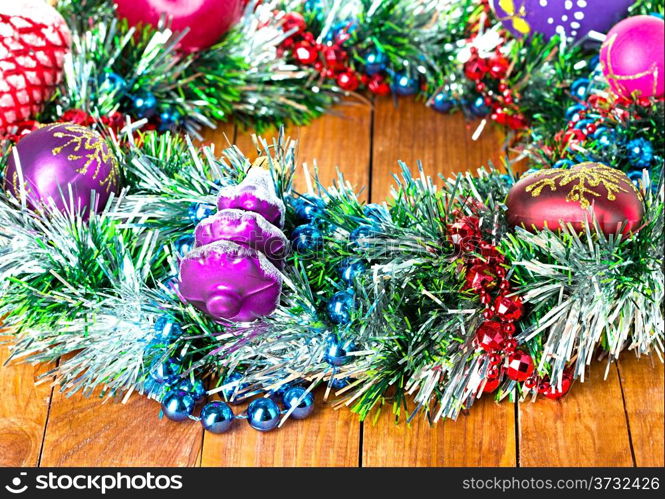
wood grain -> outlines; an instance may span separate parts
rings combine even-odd
[[[606,367],[606,362],[592,362],[585,383],[575,383],[566,397],[555,402],[541,397],[535,403],[527,402],[519,404],[519,462],[521,466],[569,466],[573,467],[588,466],[633,466],[633,462],[620,385],[616,366],[611,366],[606,380],[603,379]]]
[[[36,378],[43,373],[48,371],[49,365],[35,367],[28,364],[13,363],[9,365],[4,365],[10,355],[7,346],[0,346],[0,466],[35,466],[39,465],[39,459],[44,430],[48,414],[51,391],[50,386],[46,383],[35,385]],[[8,338],[0,337],[3,341]]]
[[[636,466],[647,466],[664,467],[665,442],[663,422],[664,418],[664,371],[663,364],[655,355],[638,358],[631,352],[626,352],[620,357],[619,372]]]
[[[96,396],[85,398],[79,395],[67,397],[57,390],[53,398],[40,466],[193,466],[198,465],[203,431],[200,425],[193,422],[173,422],[165,418],[159,419],[160,406],[157,402],[136,394],[125,404],[109,401],[104,402]]]
[[[335,411],[324,405],[320,405],[311,417],[302,421],[288,420],[283,428],[269,433],[260,433],[250,428],[246,422],[237,422],[230,432],[222,435],[204,434],[202,466],[342,466],[349,467],[358,465],[360,440],[360,425],[356,416],[345,410]],[[311,168],[316,158],[322,185],[329,185],[335,177],[338,165],[346,174],[349,181],[361,186],[369,181],[371,109],[367,106],[355,106],[336,107],[334,114],[321,117],[307,127],[294,127],[287,130],[286,134],[299,141],[298,162],[307,162]],[[253,149],[250,131],[237,131],[236,142],[243,152],[250,153]],[[295,187],[302,191],[306,190],[300,170]],[[278,132],[274,130],[262,136],[272,137]]]

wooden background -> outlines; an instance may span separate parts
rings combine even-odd
[[[67,397],[46,383],[35,387],[33,379],[46,368],[21,365],[0,367],[0,466],[483,466],[663,466],[663,365],[656,357],[636,359],[632,353],[624,355],[619,364],[610,366],[605,380],[606,363],[594,363],[587,383],[577,383],[565,400],[496,404],[489,398],[477,402],[467,416],[431,427],[418,417],[411,425],[395,425],[388,410],[375,422],[360,423],[352,413],[320,406],[308,420],[288,422],[282,429],[266,434],[254,431],[241,421],[227,434],[217,435],[203,432],[199,423],[178,423],[158,419],[159,406],[154,402],[135,395],[126,405],[104,402],[95,398]],[[397,108],[390,99],[379,99],[373,108],[368,105],[347,105],[305,127],[288,129],[289,134],[299,141],[299,159],[311,165],[316,158],[324,182],[333,179],[337,165],[357,187],[367,186],[366,200],[384,201],[399,159],[413,165],[420,158],[430,174],[448,174],[500,160],[502,137],[496,129],[488,128],[477,142],[470,139],[477,123],[467,124],[461,115],[442,116],[409,99],[399,100]],[[226,146],[225,136],[247,151],[252,151],[250,134],[225,124],[205,137],[221,148]],[[0,348],[0,365],[7,359],[7,348]]]

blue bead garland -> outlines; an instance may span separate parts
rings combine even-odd
[[[176,252],[179,257],[183,257],[192,250],[195,246],[195,239],[193,235],[188,234],[180,237],[176,240],[174,244]]]
[[[331,366],[338,367],[344,365],[351,361],[351,357],[347,354],[355,350],[355,345],[349,340],[342,342],[333,337],[332,337],[327,347],[325,355],[325,359]]]
[[[172,359],[166,359],[154,365],[149,372],[151,378],[160,383],[171,383],[177,379],[181,368],[180,364]]]
[[[181,336],[183,332],[179,324],[170,316],[165,315],[160,317],[155,321],[154,330],[158,339],[163,339],[169,341],[174,340]]]
[[[372,226],[368,225],[361,225],[352,231],[349,236],[349,239],[353,246],[354,246],[358,249],[365,249],[369,247],[371,243],[367,239],[371,238],[375,235],[376,231]]]
[[[188,215],[193,224],[197,224],[216,213],[216,209],[214,205],[209,204],[205,203],[192,203],[189,207],[188,211]]]
[[[557,161],[552,165],[552,168],[568,169],[574,166],[574,162],[569,159],[564,158]]]
[[[100,82],[100,86],[104,91],[109,93],[114,92],[117,94],[123,94],[127,89],[127,83],[121,76],[114,72],[108,71],[101,77]]]
[[[350,285],[355,281],[355,279],[364,273],[366,269],[364,263],[358,260],[351,258],[347,258],[342,261],[338,267],[340,274],[341,279],[347,284]]]
[[[471,113],[477,117],[483,117],[488,115],[491,111],[490,107],[486,105],[484,97],[478,95],[471,103],[468,108]]]
[[[575,97],[580,100],[585,100],[587,96],[590,83],[590,80],[587,78],[579,78],[573,82],[570,88],[571,94]]]
[[[312,222],[320,218],[324,215],[325,204],[323,200],[315,196],[309,195],[303,195],[293,201],[293,204],[296,217],[301,221],[306,222]]]
[[[193,380],[186,378],[176,384],[175,389],[189,393],[193,397],[196,402],[198,402],[204,399],[206,395],[206,390],[204,385],[201,380]]]
[[[642,138],[636,138],[627,143],[626,148],[629,161],[634,168],[647,168],[650,166],[653,159],[653,147],[650,141]]]

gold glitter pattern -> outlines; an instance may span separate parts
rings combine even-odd
[[[92,179],[97,179],[104,164],[110,163],[111,168],[107,176],[100,181],[100,186],[105,187],[107,192],[115,186],[119,175],[118,166],[115,158],[104,141],[90,129],[72,124],[58,127],[66,131],[57,131],[52,135],[57,138],[67,139],[63,144],[52,149],[52,155],[58,155],[65,149],[70,147],[74,149],[67,155],[67,159],[71,161],[77,161],[85,158],[85,162],[82,167],[76,170],[77,174],[85,175],[89,175],[89,169],[94,166],[95,170],[92,173]]]
[[[531,193],[533,197],[539,197],[544,189],[548,188],[552,191],[556,191],[560,187],[564,187],[570,184],[574,184],[565,199],[571,202],[578,202],[583,209],[589,208],[593,199],[605,197],[609,201],[616,201],[616,195],[620,192],[629,192],[630,188],[636,190],[634,185],[629,181],[623,172],[599,163],[586,162],[569,169],[543,169],[526,177],[530,179],[538,177],[536,181],[527,186],[525,190]]]

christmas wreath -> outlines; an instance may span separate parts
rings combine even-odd
[[[225,432],[238,417],[259,431],[271,430],[290,417],[305,418],[314,408],[312,390],[321,385],[363,418],[390,400],[395,414],[425,414],[432,420],[455,417],[482,395],[561,398],[601,350],[611,363],[624,351],[663,353],[663,139],[657,128],[663,121],[662,18],[646,15],[632,16],[614,26],[603,43],[598,64],[592,61],[594,49],[570,42],[592,30],[608,30],[620,16],[663,9],[648,2],[619,2],[595,16],[596,2],[566,2],[570,24],[560,24],[543,1],[475,2],[426,3],[397,1],[248,3],[239,23],[217,42],[228,25],[211,37],[143,26],[116,0],[117,11],[106,2],[63,0],[57,6],[69,21],[31,0],[32,15],[0,9],[1,128],[9,134],[2,157],[3,190],[0,194],[0,313],[13,340],[12,359],[34,362],[60,361],[51,372],[66,391],[122,398],[137,390],[161,401],[163,413],[173,420],[198,419],[210,432]],[[513,145],[539,167],[521,177],[491,167],[435,181],[403,165],[390,201],[364,205],[342,177],[330,188],[314,180],[308,193],[297,193],[292,186],[297,164],[294,144],[281,134],[272,144],[257,138],[261,156],[253,162],[232,146],[219,158],[212,147],[196,147],[185,132],[226,116],[255,126],[311,119],[344,92],[363,86],[376,93],[422,93],[431,107],[446,112],[457,106],[521,131]],[[622,54],[660,34],[641,59]],[[246,411],[234,411],[229,404],[251,399]],[[49,125],[23,121],[35,116]]]

